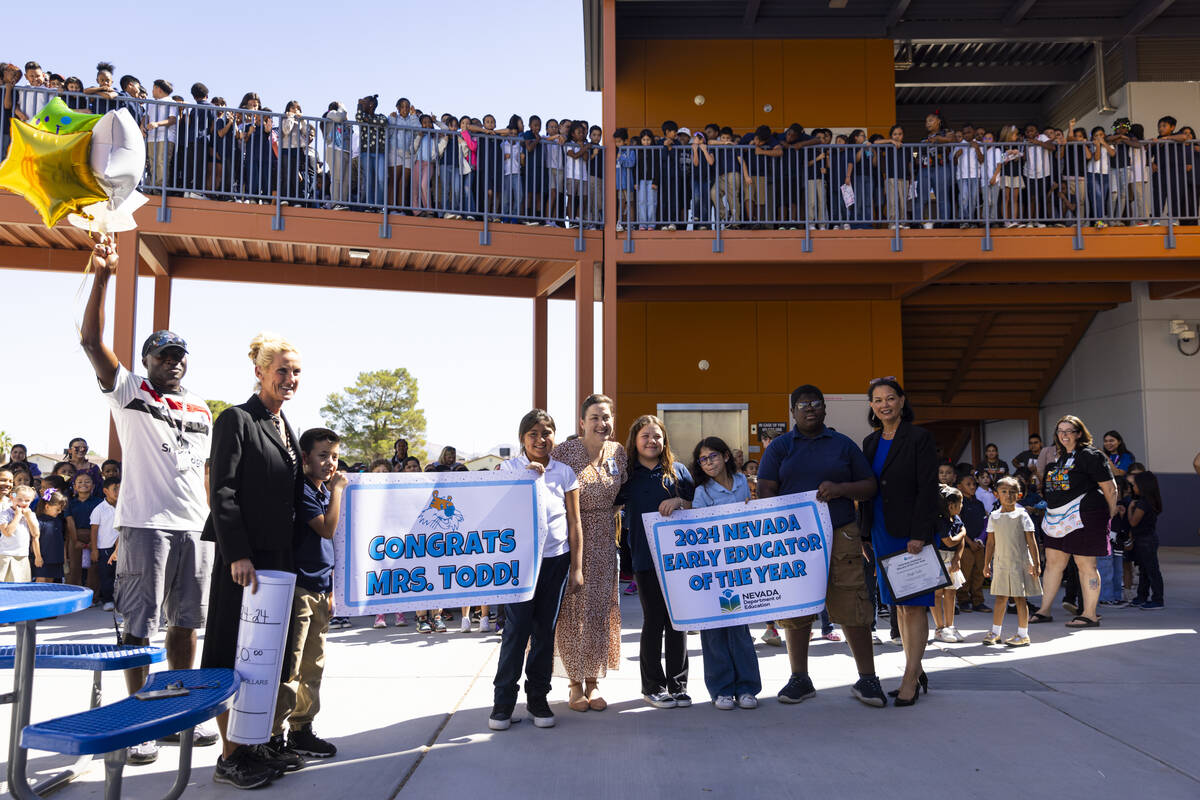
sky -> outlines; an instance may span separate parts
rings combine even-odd
[[[428,113],[562,116],[598,121],[601,95],[585,91],[580,4],[561,0],[525,0],[516,14],[510,4],[467,0],[446,6],[412,2],[357,2],[349,14],[331,13],[331,6],[306,1],[239,3],[216,0],[197,15],[193,6],[156,5],[154,28],[177,35],[147,36],[141,26],[117,24],[145,14],[145,3],[109,2],[100,36],[10,37],[0,47],[0,61],[38,61],[44,68],[94,84],[96,61],[106,60],[147,84],[166,77],[182,95],[197,80],[235,106],[246,91],[257,91],[272,109],[296,98],[308,114],[318,115],[335,99],[352,108],[358,97],[379,93],[382,108],[404,95]],[[462,456],[516,441],[517,422],[532,405],[532,300],[421,293],[324,289],[174,280],[170,326],[190,343],[189,371],[184,385],[207,399],[243,402],[255,388],[247,343],[260,330],[280,331],[302,351],[303,368],[299,392],[284,410],[298,430],[323,423],[318,412],[328,394],[351,385],[360,371],[405,367],[416,376],[430,443],[455,445]],[[35,452],[59,452],[73,436],[84,436],[98,453],[107,448],[108,413],[77,336],[89,285],[81,257],[79,273],[38,273],[0,268],[0,296],[7,307],[8,348],[27,352],[20,369],[4,369],[0,385],[0,429]],[[557,419],[561,437],[574,430],[574,304],[568,301],[549,302],[549,412]],[[16,31],[44,29],[45,16],[35,4],[21,4],[5,11],[6,28]],[[136,344],[152,332],[153,281],[139,280]],[[95,5],[67,0],[55,6],[59,17],[83,19],[95,14]],[[40,50],[37,42],[59,42],[62,52]],[[111,326],[114,284],[110,284],[108,320]],[[601,337],[596,333],[597,389]]]

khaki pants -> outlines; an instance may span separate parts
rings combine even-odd
[[[741,197],[742,177],[740,173],[735,171],[720,175],[710,190],[710,194],[717,217],[724,221],[731,221],[736,223],[741,221]],[[722,198],[727,205],[727,209],[722,206]]]
[[[0,582],[22,582],[27,583],[32,581],[30,560],[28,556],[0,555]]]
[[[171,188],[172,178],[172,166],[175,147],[175,143],[166,141],[156,141],[148,143],[150,162],[150,186],[157,188]]]
[[[874,619],[874,609],[870,593],[867,588],[860,530],[856,521],[835,529],[830,539],[830,561],[826,597],[826,610],[831,621],[846,627],[870,627]],[[801,629],[809,627],[818,616],[814,614],[790,619],[777,620],[778,627],[785,629]]]
[[[886,202],[887,218],[890,223],[903,223],[905,219],[909,182],[904,179],[888,178],[886,182]]]
[[[290,625],[286,664],[291,664],[291,674],[280,684],[272,733],[281,735],[285,720],[292,731],[310,725],[321,707],[319,693],[325,662],[325,646],[330,620],[330,598],[328,593],[315,593],[297,586],[294,591],[293,609]]]
[[[986,549],[974,550],[968,544],[964,549],[960,561],[960,566],[965,582],[957,591],[957,598],[959,606],[964,606],[970,604],[982,604],[984,600],[983,589],[984,576],[983,571]]]

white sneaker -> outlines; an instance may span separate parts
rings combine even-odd
[[[491,631],[491,625],[490,621],[488,617],[482,617],[479,623],[479,633],[487,633]]]
[[[957,630],[956,626],[949,626],[946,630],[952,634],[955,638],[957,642],[964,642],[967,640],[966,637]]]
[[[218,730],[211,721],[206,721],[195,725],[193,732],[193,744],[200,747],[214,745],[219,739]]]
[[[744,693],[738,696],[737,701],[738,706],[742,709],[753,709],[758,707],[758,699],[753,695],[748,693]]]
[[[733,696],[723,695],[717,697],[714,702],[715,707],[720,710],[732,710],[736,708],[737,704]]]
[[[142,765],[152,763],[157,760],[159,751],[158,745],[154,741],[150,741],[129,747],[127,757],[128,763],[134,765]]]
[[[950,628],[943,628],[938,630],[935,636],[935,639],[940,642],[951,643],[956,643],[958,640]]]
[[[377,614],[373,626],[376,630],[377,629],[387,628],[387,624],[384,614]]]
[[[107,602],[103,604],[102,609],[103,611],[110,612],[114,610],[114,602]]]
[[[395,613],[394,619],[394,623],[396,627],[407,627],[408,623],[405,615],[403,612]]]
[[[460,632],[465,633],[471,633],[471,624],[469,614],[467,615],[463,615],[460,626]]]

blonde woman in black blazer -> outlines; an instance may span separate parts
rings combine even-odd
[[[868,420],[876,430],[863,441],[863,451],[877,478],[879,491],[875,498],[860,507],[862,529],[871,531],[872,546],[877,557],[887,556],[903,550],[915,554],[934,541],[938,491],[936,447],[932,436],[925,430],[911,424],[913,413],[900,386],[893,378],[872,381],[869,393],[870,408]],[[906,657],[906,669],[899,689],[891,692],[897,706],[915,705],[919,689],[927,690],[928,684],[921,663],[929,631],[926,610],[934,604],[934,592],[897,602],[892,596],[881,570],[877,569],[881,603],[895,605],[899,616],[899,628]]]
[[[251,343],[250,354],[259,390],[241,405],[230,407],[218,417],[214,427],[210,473],[210,513],[202,537],[217,544],[212,576],[202,666],[234,668],[243,589],[257,592],[257,569],[293,571],[292,530],[300,453],[298,439],[282,413],[282,404],[293,397],[299,385],[301,358],[295,347],[277,334],[259,334]],[[247,746],[230,741],[226,736],[228,713],[217,717],[224,748],[217,764],[215,780],[245,788],[263,785],[275,777],[277,769],[299,769],[303,760],[274,749],[271,744]]]

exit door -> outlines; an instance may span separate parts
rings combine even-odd
[[[732,450],[739,449],[747,455],[749,440],[749,404],[658,404],[658,415],[667,427],[673,451],[677,458],[688,464],[695,446],[704,438],[714,436],[721,438]]]

